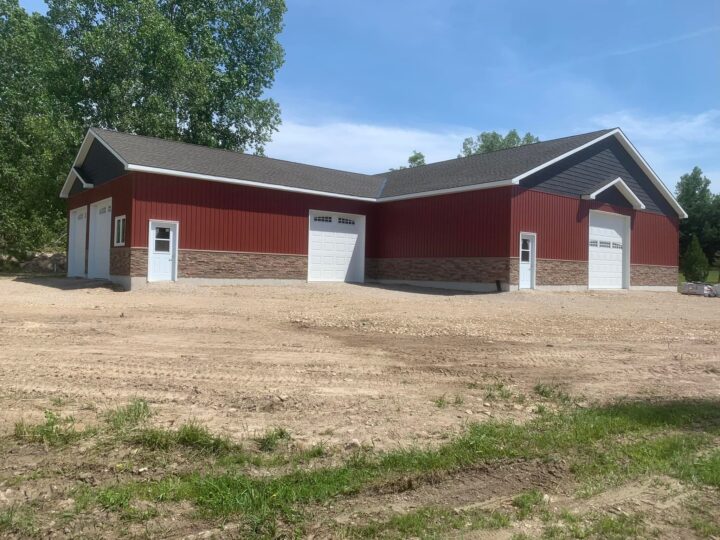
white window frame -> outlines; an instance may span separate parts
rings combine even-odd
[[[114,217],[113,242],[113,247],[121,247],[125,246],[126,241],[127,227],[127,222],[126,215],[122,215]],[[121,220],[123,222],[122,233],[123,233],[122,242],[118,241],[118,224]]]

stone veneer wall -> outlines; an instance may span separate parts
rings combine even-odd
[[[195,250],[179,250],[178,273],[180,278],[213,278],[236,279],[307,279],[307,256],[301,255],[206,251]]]
[[[124,276],[139,277],[147,275],[147,248],[141,248],[117,247],[112,247],[110,253],[110,275],[115,276]]]
[[[631,264],[630,277],[631,286],[653,286],[678,287],[678,272],[679,270],[677,266],[669,266],[647,265]]]
[[[575,261],[551,259],[538,259],[536,271],[536,286],[588,286],[588,261]]]
[[[433,281],[482,283],[509,282],[511,270],[511,261],[507,258],[498,258],[461,257],[457,258],[366,258],[366,278],[380,280]]]

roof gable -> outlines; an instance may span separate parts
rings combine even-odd
[[[87,177],[85,187],[108,180],[107,175],[114,177],[125,171],[139,171],[328,196],[379,202],[520,184],[531,188],[534,175],[574,156],[586,149],[614,137],[655,186],[656,198],[661,199],[682,217],[687,216],[667,189],[619,129],[603,130],[531,144],[509,149],[374,175],[360,174],[150,137],[139,136],[91,127],[85,138],[61,193],[61,197],[68,197],[80,175]]]

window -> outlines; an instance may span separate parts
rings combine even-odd
[[[596,240],[590,240],[589,245],[591,247],[598,247],[598,241]]]
[[[122,216],[117,216],[114,221],[115,225],[114,232],[114,246],[125,246],[126,228],[126,216],[124,215]]]
[[[332,221],[332,217],[330,216],[314,216],[313,220],[316,222],[324,222],[331,223]]]
[[[343,217],[339,217],[338,219],[338,223],[342,224],[351,225],[355,225],[355,221],[352,219],[347,218]]]
[[[155,232],[155,244],[154,249],[156,253],[170,253],[170,227],[156,227]]]
[[[613,242],[612,244],[612,248],[615,249],[622,249],[622,247],[623,247],[621,243]]]
[[[599,241],[599,247],[602,248],[611,248],[611,242],[607,241]]]

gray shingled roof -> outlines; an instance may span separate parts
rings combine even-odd
[[[515,148],[435,163],[424,166],[370,175],[354,173],[184,143],[93,128],[93,132],[129,164],[250,181],[268,184],[367,198],[384,198],[482,184],[511,179],[591,141],[612,130],[604,130],[536,143]]]

